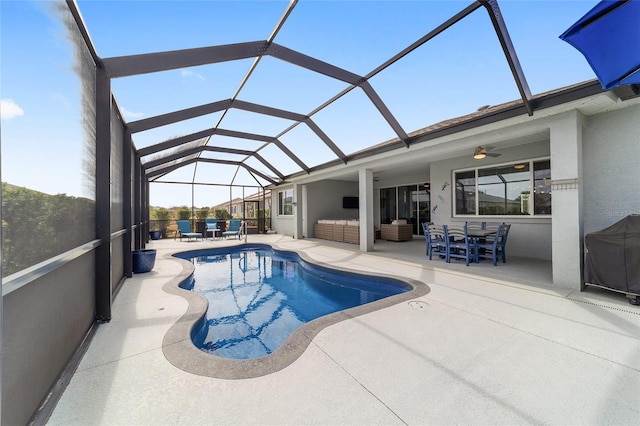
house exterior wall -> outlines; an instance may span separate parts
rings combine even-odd
[[[582,246],[583,225],[582,210],[582,130],[586,123],[585,116],[575,109],[554,118],[550,124],[550,140],[552,179],[551,187],[552,193],[552,210],[555,214],[552,223],[552,269],[554,285],[569,288],[579,288],[581,284],[583,255]]]
[[[464,156],[432,163],[430,167],[432,222],[442,224],[460,223],[466,221],[504,221],[512,224],[509,236],[509,254],[514,256],[544,259],[551,259],[551,217],[526,217],[512,216],[506,218],[502,216],[493,218],[489,216],[465,217],[454,217],[453,212],[454,186],[452,182],[454,170],[485,166],[496,164],[510,163],[520,160],[544,157],[549,156],[549,141],[543,141],[536,143],[509,148],[500,149],[500,157],[487,157],[482,160],[474,160],[470,152]]]
[[[301,186],[305,189],[294,195],[294,199],[303,202],[298,204],[301,208],[302,232],[302,238],[311,238],[313,234],[313,225],[319,219],[358,219],[358,209],[342,209],[342,197],[347,196],[358,197],[358,182],[335,180],[322,180]],[[277,233],[291,236],[295,235],[296,227],[294,216],[284,216],[278,215],[278,199],[277,192],[294,188],[293,184],[287,187],[283,185],[273,190],[273,207],[272,226]]]
[[[630,214],[640,214],[640,169],[637,164],[640,157],[640,105],[622,110],[589,117],[587,124],[583,131],[583,174],[584,202],[584,230],[585,234],[603,229],[609,226]]]
[[[508,243],[510,255],[552,261],[554,285],[578,289],[581,285],[584,234],[606,228],[629,214],[640,213],[640,173],[637,168],[637,160],[640,156],[640,105],[637,99],[625,104],[612,94],[588,97],[574,103],[541,110],[532,117],[520,116],[505,120],[500,120],[401,149],[383,152],[368,159],[354,161],[343,168],[331,169],[300,178],[308,209],[303,215],[306,233],[316,220],[323,217],[353,217],[349,214],[341,216],[341,198],[352,193],[337,194],[340,173],[360,173],[362,169],[372,170],[374,178],[373,203],[374,225],[380,226],[380,189],[422,182],[430,182],[431,220],[439,224],[463,222],[467,220],[506,221],[512,224]],[[453,171],[545,158],[551,159],[552,216],[453,216]],[[414,160],[424,158],[424,171],[404,174],[393,173],[394,179],[376,178],[376,170],[402,170],[404,161]],[[474,161],[472,154],[474,147],[494,145],[499,156]]]
[[[421,183],[427,182],[429,180],[429,176],[427,164],[428,164],[428,159],[425,158],[425,168],[423,173],[414,173],[405,175],[400,178],[386,179],[382,179],[377,182],[375,186],[376,190],[383,188],[416,184]]]
[[[279,192],[294,188],[294,185],[282,185],[272,190],[272,229],[276,231],[279,234],[290,236],[294,236],[296,231],[296,221],[294,216],[284,216],[279,214]],[[299,194],[294,195],[295,200],[296,198]]]

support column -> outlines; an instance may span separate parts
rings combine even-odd
[[[112,292],[111,261],[111,233],[110,228],[111,216],[111,194],[110,187],[111,159],[111,131],[110,127],[111,109],[111,98],[110,79],[104,69],[98,68],[96,72],[96,153],[95,157],[96,201],[96,236],[101,242],[95,251],[95,282],[96,320],[107,323],[111,318]]]
[[[309,209],[307,208],[308,196],[308,185],[304,184],[306,185],[301,185],[301,197],[297,200],[302,204],[300,229],[301,229],[301,238],[305,238],[313,234],[313,226],[310,227],[309,218]]]
[[[146,245],[149,241],[149,231],[150,207],[150,183],[148,179],[144,176],[142,185],[143,189],[143,225],[142,229],[143,237],[143,247],[146,247]]]
[[[550,147],[552,180],[551,184],[552,198],[552,244],[553,282],[556,286],[580,290],[582,286],[583,256],[582,184],[582,131],[585,120],[583,115],[576,111],[564,115],[552,124],[550,128]]]
[[[3,297],[0,291],[0,354],[4,354],[3,347],[3,331],[4,327],[3,318]],[[3,419],[2,414],[2,401],[4,400],[3,395],[2,377],[3,367],[2,356],[0,356],[0,421]],[[2,247],[4,243],[4,239],[2,236],[2,226],[0,226],[0,278],[2,275]],[[0,189],[0,206],[2,206],[2,192]],[[0,208],[0,225],[2,222],[2,208]],[[0,168],[0,178],[1,176],[1,165]]]
[[[373,171],[370,169],[359,169],[359,220],[360,250],[366,252],[370,252],[374,250],[374,241],[375,237],[374,230],[373,199]]]
[[[133,230],[132,223],[132,155],[133,157],[132,146],[131,133],[125,129],[123,140],[123,168],[123,216],[123,226],[126,232],[123,236],[123,263],[124,275],[131,278],[133,274],[132,255],[132,234]]]
[[[139,155],[136,152],[134,160],[135,164],[134,173],[134,210],[135,238],[134,249],[139,249],[143,247],[142,238],[142,187],[141,189],[142,181],[142,167]]]
[[[294,238],[300,239],[304,238],[303,227],[303,215],[305,210],[303,207],[304,202],[303,191],[303,185],[299,184],[295,184],[293,188],[294,198],[295,205],[293,205],[294,222]]]

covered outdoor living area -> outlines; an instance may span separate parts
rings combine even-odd
[[[337,219],[359,229],[357,244],[361,250],[375,253],[379,247],[373,242],[381,225],[397,220],[406,221],[414,237],[422,235],[421,223],[459,225],[483,222],[511,224],[506,255],[550,264],[551,282],[555,287],[576,290],[583,288],[582,271],[584,252],[582,242],[583,234],[610,226],[613,219],[636,211],[630,202],[621,210],[608,210],[602,205],[620,206],[624,191],[607,179],[601,171],[622,161],[622,151],[611,158],[604,154],[603,140],[618,134],[623,144],[634,144],[633,127],[638,115],[638,98],[626,102],[630,109],[619,109],[624,103],[591,91],[590,82],[534,96],[534,102],[550,106],[542,113],[525,119],[521,116],[504,117],[513,113],[514,102],[498,105],[421,130],[411,136],[425,142],[404,148],[397,139],[372,147],[370,156],[355,159],[347,165],[330,167],[310,175],[299,174],[291,178],[292,183],[274,189],[274,193],[287,194],[297,202],[291,215],[274,215],[274,226],[282,233],[300,238],[314,237],[314,225],[326,219]],[[343,208],[345,196],[359,199],[359,209]],[[490,147],[489,152],[480,159],[473,157],[476,147]],[[622,174],[633,173],[630,166],[621,168]],[[475,273],[478,264],[468,266],[468,273]],[[502,273],[499,264],[495,274]]]

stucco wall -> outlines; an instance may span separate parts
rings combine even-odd
[[[583,132],[583,186],[584,232],[587,233],[600,230],[609,226],[630,214],[640,214],[640,169],[638,164],[640,157],[640,105],[619,111],[612,112],[590,117]]]
[[[306,237],[313,237],[313,225],[319,219],[327,219],[331,218],[340,219],[358,219],[359,215],[359,209],[344,209],[342,206],[343,197],[348,196],[358,197],[359,193],[358,182],[334,180],[326,180],[308,184],[306,189],[307,203],[307,212],[303,232]]]
[[[508,242],[508,255],[545,259],[551,259],[551,218],[518,217],[501,218],[488,216],[473,218],[453,217],[453,204],[452,171],[455,170],[497,164],[508,163],[519,160],[527,160],[533,158],[545,157],[549,155],[549,141],[535,143],[499,150],[500,156],[495,158],[487,157],[482,160],[475,160],[469,155],[432,163],[430,169],[432,221],[437,224],[449,224],[468,220],[473,221],[485,220],[491,222],[504,221],[512,224]]]
[[[272,216],[271,220],[272,224],[272,229],[278,233],[283,235],[292,236],[295,234],[295,221],[293,216],[280,216],[278,213],[278,203],[279,197],[278,193],[285,190],[292,189],[293,185],[286,186],[284,185],[272,191]],[[296,197],[294,194],[294,199],[298,199]]]
[[[318,219],[333,218],[339,219],[358,218],[358,209],[342,209],[342,200],[344,196],[358,196],[358,182],[335,180],[324,180],[301,186],[301,193],[294,195],[294,199],[301,203],[301,214],[303,218],[302,236],[306,238],[313,237],[313,225]],[[295,221],[293,216],[280,216],[276,214],[272,217],[273,229],[280,234],[292,236],[295,234]],[[283,186],[273,191],[273,211],[277,213],[278,205],[277,191],[294,188],[292,186]]]

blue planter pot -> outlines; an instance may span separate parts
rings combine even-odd
[[[149,232],[151,240],[159,240],[161,236],[161,231],[151,231]]]
[[[156,251],[155,249],[143,249],[141,250],[135,250],[132,252],[133,258],[133,273],[145,273],[151,271],[155,265]]]

